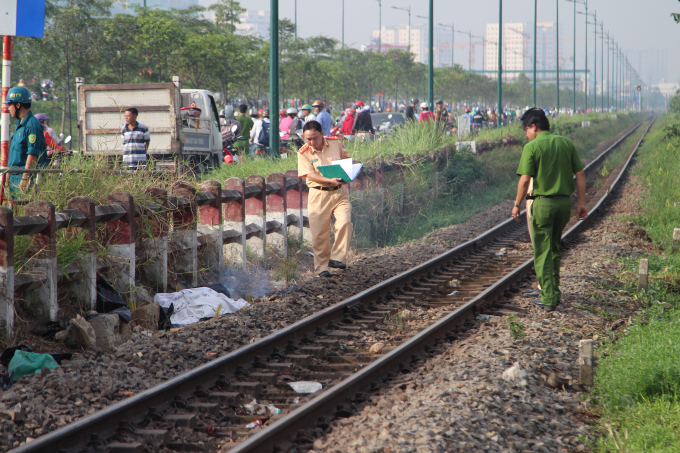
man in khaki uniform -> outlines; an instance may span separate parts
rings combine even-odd
[[[317,168],[322,165],[329,165],[333,161],[351,157],[348,151],[342,146],[341,137],[324,137],[320,123],[313,120],[307,122],[303,129],[303,136],[306,143],[298,152],[298,176],[306,179],[306,183],[309,188],[308,207],[308,215],[312,239],[312,246],[314,257],[315,272],[324,277],[331,277],[328,267],[342,269],[346,268],[345,262],[350,242],[352,232],[351,215],[351,205],[349,201],[349,191],[346,185],[339,179],[331,179],[324,177]],[[330,238],[331,216],[335,216],[335,240],[331,251]]]

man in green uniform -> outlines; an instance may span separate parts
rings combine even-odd
[[[532,299],[532,302],[548,311],[554,311],[562,298],[559,289],[559,274],[561,258],[560,249],[562,232],[570,219],[571,211],[571,196],[574,191],[574,174],[578,191],[577,214],[579,220],[585,219],[588,215],[585,205],[585,181],[584,166],[572,141],[562,137],[551,134],[549,121],[542,109],[531,108],[521,118],[529,143],[524,147],[517,173],[520,177],[512,217],[519,222],[520,204],[526,195],[532,176],[534,201],[531,207],[531,227],[533,232],[534,264],[540,289],[540,299]]]
[[[243,156],[248,155],[249,153],[250,146],[249,142],[250,138],[251,130],[254,126],[254,122],[247,114],[248,107],[245,103],[239,106],[239,115],[234,119],[240,122],[241,127],[240,134],[242,138],[238,140],[233,145],[240,150]]]
[[[28,89],[24,87],[14,87],[9,90],[6,101],[11,116],[17,119],[16,128],[10,144],[8,166],[12,168],[30,169],[36,166],[43,168],[49,166],[49,159],[47,155],[43,129],[38,119],[36,119],[31,111],[31,95]],[[15,173],[10,175],[10,192],[15,194],[28,188],[31,174],[25,173]]]

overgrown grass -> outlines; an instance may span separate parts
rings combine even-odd
[[[596,377],[594,393],[601,408],[602,416],[599,429],[601,436],[595,443],[595,447],[602,452],[618,451],[635,452],[680,452],[680,311],[680,254],[671,252],[668,246],[665,254],[649,257],[650,287],[647,292],[640,292],[637,287],[637,258],[622,259],[623,269],[617,275],[622,288],[630,293],[645,310],[614,344],[611,337],[604,342]],[[644,178],[646,193],[642,203],[642,214],[633,220],[645,228],[656,243],[666,246],[670,244],[672,228],[680,224],[678,209],[669,200],[678,193],[677,177],[680,166],[677,149],[680,141],[677,137],[665,137],[664,128],[679,121],[674,117],[660,117],[639,151],[638,160],[641,164],[637,172]]]
[[[667,250],[671,249],[673,228],[680,227],[680,187],[678,180],[680,173],[680,138],[674,137],[670,139],[666,137],[665,127],[675,124],[680,124],[680,118],[670,115],[658,119],[652,130],[639,150],[639,161],[641,165],[636,174],[640,175],[646,184],[646,195],[641,201],[643,212],[633,220],[646,229],[654,242]]]

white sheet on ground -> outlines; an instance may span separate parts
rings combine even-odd
[[[232,313],[251,304],[242,299],[236,300],[230,298],[209,288],[203,287],[188,289],[173,293],[159,293],[154,296],[154,301],[159,303],[161,307],[168,308],[174,304],[174,311],[170,318],[173,325],[185,325],[195,323],[204,318],[213,317],[218,310],[220,315]]]

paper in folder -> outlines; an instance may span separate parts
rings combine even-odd
[[[318,166],[318,169],[324,177],[331,179],[341,179],[343,182],[348,183],[354,181],[364,165],[360,163],[354,164],[351,157],[346,159],[332,161],[331,165]]]

